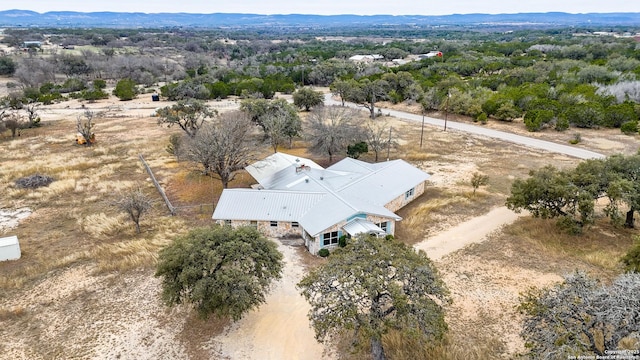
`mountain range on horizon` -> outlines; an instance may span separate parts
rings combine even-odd
[[[411,15],[319,15],[297,14],[275,15],[224,13],[201,14],[197,13],[153,13],[153,2],[150,2],[150,12],[86,12],[60,11],[40,13],[27,10],[10,10],[0,11],[0,27],[114,27],[118,28],[147,27],[153,28],[164,27],[192,27],[205,28],[228,27],[260,27],[269,26],[292,27],[331,27],[354,26],[416,26],[420,27],[439,26],[492,26],[505,25],[525,27],[596,26],[621,26],[640,27],[640,13],[588,13],[578,14],[558,12],[535,13],[494,14]]]

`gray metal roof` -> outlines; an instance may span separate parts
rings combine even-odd
[[[9,247],[18,245],[19,247],[19,244],[17,236],[13,236],[4,237],[0,238],[0,247]]]
[[[376,164],[379,168],[338,189],[337,192],[342,195],[348,195],[378,205],[384,205],[403,194],[410,189],[429,179],[430,175],[402,160],[395,160]]]
[[[213,216],[213,220],[250,220],[297,221],[327,195],[323,193],[297,192],[291,192],[272,190],[234,189],[225,189],[222,194],[215,209]]]
[[[342,160],[325,170],[310,160],[280,153],[276,153],[264,160],[246,168],[266,190],[236,189],[228,189],[224,190],[213,215],[213,219],[236,220],[253,220],[298,221],[306,231],[314,236],[342,221],[361,213],[374,215],[397,220],[401,218],[383,206],[428,179],[430,175],[401,160],[397,160],[373,164],[349,158]]]
[[[309,159],[278,152],[260,161],[253,163],[245,168],[254,179],[264,187],[269,188],[268,183],[272,181],[270,179],[277,173],[286,168],[292,167],[295,171],[295,167],[304,165],[306,167],[317,169],[323,169],[321,166]]]
[[[353,199],[342,197],[332,193],[328,193],[327,196],[313,206],[299,222],[306,231],[314,237],[332,226],[353,216],[361,213],[374,215],[396,220],[400,220],[401,218],[383,206],[379,206]]]
[[[348,222],[343,228],[346,232],[352,236],[355,236],[362,233],[369,234],[373,233],[381,235],[386,232],[373,223],[364,219],[357,218]]]

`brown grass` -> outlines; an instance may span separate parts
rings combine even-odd
[[[157,250],[175,232],[167,226],[151,226],[160,220],[158,211],[143,220],[143,227],[147,232],[146,237],[136,238],[129,220],[108,205],[115,194],[136,184],[145,182],[146,177],[136,157],[138,152],[147,152],[161,156],[151,156],[158,165],[171,160],[161,150],[164,146],[164,141],[152,136],[144,143],[129,140],[128,136],[134,136],[131,132],[102,134],[96,145],[90,148],[74,145],[67,134],[74,128],[73,120],[47,123],[36,136],[28,130],[18,141],[2,141],[0,148],[0,162],[4,163],[0,171],[0,190],[4,195],[0,205],[4,207],[27,206],[36,210],[14,233],[19,237],[23,254],[21,261],[0,264],[0,288],[7,289],[21,288],[49,272],[81,262],[88,261],[98,263],[101,270],[125,270],[154,263]],[[51,175],[55,180],[51,185],[34,190],[18,189],[12,186],[14,179],[36,173]],[[127,123],[128,119],[100,119],[102,125],[112,123],[114,129],[123,124],[129,129],[134,124]],[[169,221],[173,225],[180,229],[179,221]],[[152,120],[138,119],[135,121],[152,123]],[[156,124],[152,124],[149,131],[153,133]],[[39,146],[27,146],[34,143]]]
[[[385,352],[389,359],[398,360],[430,359],[447,360],[489,360],[496,359],[499,354],[503,352],[503,345],[500,339],[490,334],[486,334],[479,338],[454,338],[450,337],[440,342],[435,343],[425,344],[412,337],[397,331],[393,331],[383,336],[383,344],[385,348]]]
[[[579,262],[606,273],[613,273],[621,271],[620,259],[633,245],[637,230],[628,229],[614,226],[605,218],[598,219],[595,224],[588,227],[579,235],[568,235],[557,226],[555,220],[536,219],[531,217],[525,217],[505,229],[505,234],[533,249],[549,256],[560,257]]]
[[[211,359],[211,355],[207,348],[209,346],[208,342],[217,335],[221,334],[225,327],[230,324],[230,319],[222,319],[212,316],[208,319],[204,320],[198,317],[196,313],[191,312],[185,322],[184,326],[177,336],[184,345],[190,360],[207,360]]]
[[[476,216],[486,213],[493,207],[502,203],[503,197],[479,191],[474,197],[473,192],[464,190],[452,192],[438,188],[428,187],[424,194],[397,212],[404,219],[397,224],[396,237],[407,244],[412,245],[423,240],[432,234]]]
[[[25,308],[21,307],[15,307],[10,309],[4,308],[0,308],[0,322],[7,321],[15,321],[23,317],[27,314],[27,310]]]

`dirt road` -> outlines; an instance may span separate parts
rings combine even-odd
[[[423,122],[430,126],[444,127],[446,122],[447,129],[455,130],[505,141],[522,145],[530,148],[539,149],[575,157],[581,159],[602,158],[605,156],[599,153],[578,147],[565,145],[543,140],[488,128],[460,122],[450,121],[445,122],[445,120],[400,111],[381,108],[380,111],[384,113],[400,119],[408,120],[414,122]],[[333,99],[331,94],[325,94],[325,104],[334,105],[340,105],[341,103]],[[354,104],[350,103],[345,103],[345,105],[356,108],[361,108]]]
[[[489,234],[513,222],[519,217],[524,215],[524,213],[517,214],[503,206],[492,210],[487,214],[473,218],[450,229],[434,236],[414,245],[414,248],[418,250],[424,250],[432,260],[439,260],[444,256],[459,250],[472,243],[477,243],[486,239]]]
[[[333,359],[334,357],[327,353],[324,346],[316,341],[307,316],[310,306],[295,287],[304,275],[304,270],[295,246],[285,245],[277,240],[279,251],[283,253],[285,264],[282,279],[277,282],[267,298],[265,303],[256,310],[249,313],[244,318],[227,328],[223,334],[212,340],[212,347],[217,357],[236,360],[300,360]]]

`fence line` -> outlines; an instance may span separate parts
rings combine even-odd
[[[145,160],[142,154],[139,154],[139,158],[143,164],[145,168],[156,188],[164,200],[166,205],[170,212],[172,216],[176,214],[176,208],[172,205],[167,196],[165,192],[155,177],[151,169]]]

